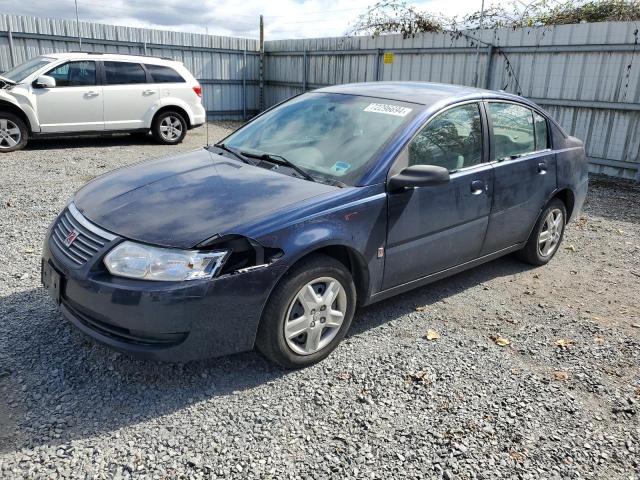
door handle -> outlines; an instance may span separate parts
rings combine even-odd
[[[471,192],[473,195],[477,195],[481,194],[487,190],[488,190],[488,186],[484,181],[480,180],[473,180],[471,184]]]
[[[143,91],[143,95],[151,95],[157,93],[155,92],[157,91],[148,89]]]
[[[540,162],[537,167],[537,170],[539,174],[543,175],[547,173],[547,164],[544,162]]]
[[[88,91],[90,92],[86,92],[85,95],[87,97],[94,97],[99,95],[99,93],[94,91]]]

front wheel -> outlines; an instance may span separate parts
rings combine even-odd
[[[26,146],[28,139],[28,131],[24,122],[17,116],[9,112],[0,112],[0,153],[6,153],[22,149]]]
[[[347,332],[355,311],[356,299],[356,291],[351,274],[339,261],[324,255],[314,255],[295,266],[283,279],[274,290],[264,310],[256,341],[257,347],[267,358],[287,368],[301,368],[317,363],[328,356],[337,346]]]
[[[524,248],[518,253],[520,259],[533,265],[540,266],[548,263],[557,251],[562,241],[566,222],[566,208],[563,202],[556,198],[551,200],[541,214]]]
[[[170,145],[174,145],[182,142],[187,132],[187,123],[181,114],[171,111],[167,111],[158,115],[153,122],[152,129],[153,137],[160,143]]]

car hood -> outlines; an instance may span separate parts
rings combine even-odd
[[[341,189],[328,185],[311,182],[233,160],[201,148],[196,151],[141,163],[100,176],[82,188],[73,199],[75,205],[86,218],[104,229],[130,239],[152,244],[184,248],[191,248],[209,237],[231,233],[244,224],[318,195],[329,194]]]
[[[7,84],[11,85],[15,85],[16,83],[16,82],[8,78],[1,75],[0,76],[0,81],[1,81]]]

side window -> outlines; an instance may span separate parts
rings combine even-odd
[[[185,81],[183,77],[177,72],[172,68],[165,66],[157,65],[145,64],[146,69],[148,70],[151,76],[154,83],[184,83]]]
[[[409,165],[435,165],[444,167],[451,171],[478,164],[482,162],[482,131],[479,104],[468,104],[452,108],[440,114],[430,121],[409,145]]]
[[[511,103],[489,102],[489,112],[492,121],[493,129],[494,160],[501,160],[514,158],[536,151],[533,118],[533,112],[528,108]]]
[[[75,61],[71,62],[68,62],[49,71],[46,75],[55,78],[57,87],[82,86],[91,86],[96,85],[96,69],[95,62],[91,61]]]
[[[146,83],[146,73],[141,64],[126,62],[104,62],[106,81],[107,86],[108,85],[137,84]]]
[[[537,151],[543,150],[549,148],[548,138],[547,123],[546,119],[542,116],[534,112],[535,141]]]

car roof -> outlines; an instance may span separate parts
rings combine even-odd
[[[314,90],[315,92],[334,93],[374,97],[378,98],[425,105],[429,105],[446,100],[465,99],[499,98],[507,100],[513,100],[531,105],[532,103],[519,96],[500,91],[495,91],[459,85],[425,82],[415,82],[398,81],[394,82],[377,82],[355,83],[332,86]]]
[[[85,58],[95,60],[107,60],[130,61],[134,61],[146,63],[161,64],[173,63],[181,64],[181,62],[168,58],[150,56],[112,53],[90,52],[60,52],[56,53],[51,53],[43,54],[44,57],[59,59],[74,59]]]

